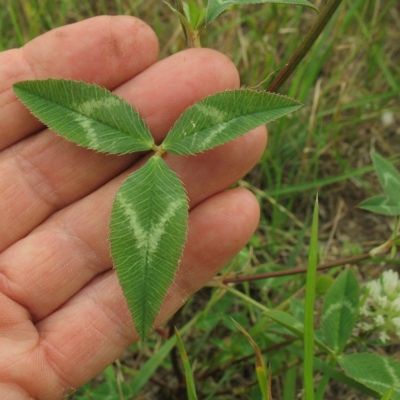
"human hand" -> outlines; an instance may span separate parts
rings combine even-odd
[[[59,78],[79,80],[98,84],[114,91],[134,106],[146,121],[157,141],[161,140],[184,109],[209,94],[239,86],[238,72],[224,55],[208,49],[190,49],[156,63],[158,48],[157,40],[152,30],[140,20],[130,17],[98,17],[52,31],[28,43],[24,48],[5,51],[0,56],[0,235],[0,399],[62,399],[67,393],[88,381],[116,359],[137,337],[134,327],[115,273],[112,268],[108,239],[109,214],[116,191],[126,177],[144,162],[146,155],[109,156],[76,146],[43,127],[16,98],[11,87],[14,82],[29,79]],[[265,128],[259,128],[233,142],[196,156],[186,157],[166,155],[164,160],[180,177],[185,185],[190,201],[189,233],[180,267],[156,323],[160,325],[173,315],[190,295],[202,287],[245,245],[257,225],[259,216],[258,204],[252,195],[243,189],[225,190],[253,167],[262,153],[266,140]]]

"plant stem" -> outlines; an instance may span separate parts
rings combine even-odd
[[[201,44],[200,40],[199,31],[198,29],[193,29],[187,32],[187,43],[189,48],[201,48]]]
[[[269,273],[257,274],[246,276],[236,277],[224,279],[223,282],[224,284],[233,283],[238,283],[248,281],[252,281],[262,279],[266,279],[275,277],[279,277],[292,275],[306,273],[307,271],[307,267],[298,267],[296,268],[292,268],[287,270],[270,272]],[[317,270],[323,270],[331,268],[361,261],[368,259],[373,257],[368,253],[364,253],[364,254],[330,262],[320,264],[317,266]]]
[[[266,91],[269,92],[275,92],[283,85],[305,56],[330,20],[338,7],[341,4],[342,0],[328,0],[326,5],[298,48],[280,72],[274,79],[268,87]]]

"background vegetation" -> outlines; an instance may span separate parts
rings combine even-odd
[[[315,196],[319,191],[319,262],[330,262],[363,253],[387,240],[393,228],[393,219],[354,208],[359,202],[381,191],[369,159],[371,148],[395,162],[400,154],[400,40],[400,2],[396,0],[344,0],[335,16],[292,78],[279,91],[303,102],[305,106],[298,112],[269,126],[269,145],[257,167],[239,183],[253,191],[261,203],[262,215],[258,230],[248,245],[229,266],[246,275],[293,268],[307,265],[311,220]],[[222,289],[209,287],[197,293],[163,331],[167,335],[173,323],[180,329],[201,399],[260,399],[254,367],[253,348],[229,318],[234,317],[250,334],[267,357],[273,374],[273,398],[287,400],[301,396],[302,356],[295,348],[296,339],[266,319],[260,310],[248,301]],[[222,15],[203,32],[202,44],[225,53],[235,62],[241,74],[243,87],[267,88],[273,74],[281,67],[296,48],[316,17],[315,11],[300,7],[277,5],[238,7]],[[137,16],[150,24],[157,33],[161,44],[160,59],[186,48],[179,21],[160,0],[6,0],[0,11],[0,51],[16,47],[52,28],[101,14],[124,14]],[[177,352],[161,334],[154,334],[148,342],[134,344],[118,362],[73,395],[70,399],[186,399],[183,369]],[[301,314],[306,276],[296,275],[237,284],[233,287],[272,309],[291,309],[293,314]],[[398,260],[383,259],[345,265],[354,270],[361,283],[377,278],[384,269],[400,270]],[[319,398],[334,399],[368,399],[368,395],[333,380]],[[399,339],[392,339],[391,345],[367,344],[370,351],[400,359]],[[325,274],[337,276],[338,266]],[[320,9],[326,0],[313,0]],[[323,377],[317,373],[315,380],[317,387]],[[321,307],[321,298],[317,297],[317,309]]]

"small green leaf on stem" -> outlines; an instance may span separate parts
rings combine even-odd
[[[178,17],[183,27],[187,31],[192,29],[190,22],[187,16],[183,13],[175,8],[170,4],[167,1],[163,0],[164,4],[168,6],[171,11]]]
[[[300,103],[287,97],[270,93],[247,90],[230,90],[210,96],[198,102],[186,110],[177,121],[162,144],[162,148],[168,152],[180,155],[195,154],[223,144],[234,139],[259,126],[283,116],[301,107]]]
[[[202,22],[204,21],[206,13],[206,9],[205,8],[201,9],[199,7],[195,0],[188,0],[187,5],[185,2],[184,5],[185,13],[188,18],[191,25],[193,29],[198,29]]]
[[[386,194],[376,196],[365,200],[358,205],[359,208],[380,214],[391,216],[396,216],[400,215],[400,173],[392,164],[381,156],[374,152],[371,156],[379,180]]]
[[[208,3],[206,21],[207,25],[209,23],[230,7],[234,5],[246,5],[253,4],[270,3],[285,4],[305,6],[313,9],[317,11],[319,10],[310,2],[306,0],[209,0]]]
[[[199,35],[199,30],[198,32],[197,25],[195,29],[190,20],[190,13],[187,5],[184,2],[184,6],[182,12],[176,9],[167,2],[168,1],[162,0],[178,18],[179,18],[189,47],[201,47]],[[196,18],[200,19],[200,15]]]
[[[102,152],[113,154],[123,154],[146,150],[150,150],[154,144],[152,136],[144,121],[133,107],[122,99],[100,86],[68,80],[45,79],[45,80],[24,81],[16,83],[13,87],[15,92],[20,99],[30,110],[36,116],[51,129],[57,132],[62,136],[78,145]]]
[[[153,155],[146,164],[127,178],[117,193],[111,213],[110,232],[111,252],[117,274],[135,324],[136,329],[141,339],[145,339],[151,331],[155,320],[169,287],[173,281],[181,257],[186,236],[188,211],[188,204],[186,195],[183,185],[175,173],[169,169],[161,157]]]

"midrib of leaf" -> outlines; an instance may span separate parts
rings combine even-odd
[[[151,202],[150,206],[151,210],[150,216],[148,220],[148,224],[146,232],[147,232],[147,243],[149,238],[149,234],[151,229],[154,211],[154,207],[152,206],[154,203],[154,196],[155,195],[151,195]],[[143,291],[145,298],[148,290],[149,272],[149,268],[144,268],[144,281],[143,279],[144,285],[144,289]],[[149,246],[146,247],[145,261],[145,265],[149,265]],[[147,301],[142,301],[142,309],[143,315],[148,315],[146,314],[147,308]],[[140,334],[141,337],[145,337],[146,333],[144,328]],[[154,194],[154,186],[152,186],[152,191],[151,189],[152,194]]]

